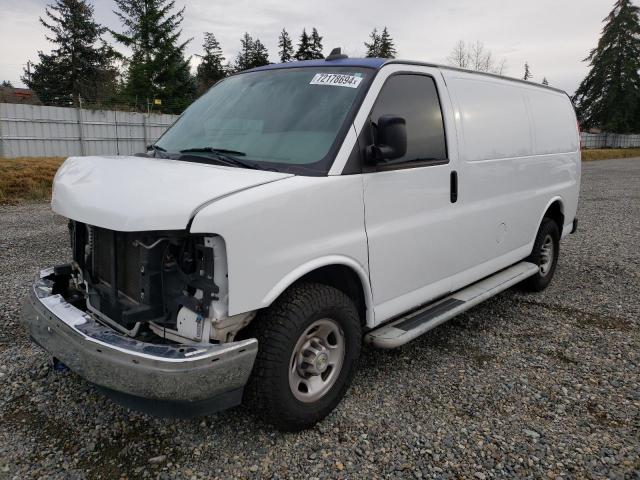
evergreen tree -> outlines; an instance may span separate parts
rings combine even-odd
[[[281,62],[283,63],[291,61],[293,59],[294,51],[292,42],[288,33],[284,28],[280,34],[278,44],[279,50],[278,54]]]
[[[640,132],[640,9],[629,0],[617,0],[610,14],[604,19],[605,25],[598,43],[585,60],[592,68],[581,83],[573,98],[579,118],[583,127],[599,127],[605,130],[619,133]]]
[[[133,51],[129,60],[125,90],[130,99],[141,101],[161,99],[163,111],[178,113],[188,106],[195,96],[195,81],[190,71],[190,58],[185,58],[184,51],[190,39],[180,43],[179,38],[182,32],[180,26],[183,20],[184,8],[174,12],[175,4],[173,0],[114,0],[119,10],[115,12],[123,23],[124,33],[111,32],[116,40]]]
[[[313,54],[311,37],[306,33],[306,29],[304,29],[300,37],[297,50],[295,56],[296,60],[308,60],[313,58]]]
[[[205,32],[203,46],[204,54],[200,56],[202,60],[197,69],[196,79],[197,83],[198,91],[201,94],[218,81],[226,76],[225,66],[223,66],[224,58],[219,43],[213,34],[209,32]]]
[[[388,31],[386,25],[380,35],[375,27],[370,35],[371,43],[364,42],[364,44],[367,49],[366,57],[387,58],[395,58],[397,52],[393,40]]]
[[[4,80],[6,81],[2,81],[0,85],[1,87],[12,88],[13,88],[12,82]]]
[[[549,83],[546,77],[544,77],[542,81],[542,85],[548,86],[549,84]]]
[[[25,69],[23,80],[29,88],[33,89],[44,103],[49,104],[67,105],[76,100],[79,94],[85,101],[95,103],[102,99],[109,99],[115,92],[118,72],[114,65],[116,53],[100,38],[107,30],[94,21],[93,7],[84,0],[57,0],[52,4],[48,5],[45,11],[46,17],[38,20],[49,32],[45,37],[56,46],[49,54],[38,52],[39,62],[32,65],[33,69]]]
[[[268,51],[262,42],[258,39],[256,39],[253,45],[252,53],[251,58],[251,68],[253,68],[269,64]]]
[[[241,48],[236,61],[235,67],[237,71],[245,70],[265,65],[269,63],[268,56],[268,52],[266,48],[259,39],[254,40],[249,33],[245,33],[241,40]]]
[[[532,76],[528,62],[525,62],[525,66],[524,64],[525,69],[523,79],[526,80],[528,80],[533,77]]]
[[[324,57],[323,53],[322,38],[319,34],[315,26],[312,30],[311,39],[311,59],[323,59]]]
[[[392,38],[389,33],[387,27],[385,26],[379,38],[379,57],[392,59],[396,57],[397,52]]]
[[[375,58],[379,57],[380,51],[380,36],[377,32],[377,28],[374,28],[370,35],[371,43],[363,42],[367,50],[366,57]]]
[[[254,47],[254,43],[253,39],[249,33],[245,32],[244,36],[241,39],[241,47],[235,62],[235,69],[238,71],[242,71],[251,68],[252,62],[252,58]]]

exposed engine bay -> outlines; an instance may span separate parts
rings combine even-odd
[[[228,317],[227,289],[228,283],[225,244],[219,235],[196,235],[181,231],[118,232],[70,220],[69,225],[73,258],[72,264],[56,267],[54,290],[76,307],[94,315],[98,321],[132,337],[152,334],[162,339],[182,343],[228,342],[233,340],[237,332],[252,320],[254,312]]]

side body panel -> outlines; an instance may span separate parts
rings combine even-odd
[[[561,202],[566,225],[571,224],[576,214],[579,189],[580,169],[579,141],[575,114],[567,96],[559,92],[515,82],[463,72],[442,69],[451,97],[459,145],[459,203],[458,234],[450,240],[456,252],[451,258],[457,273],[452,279],[452,288],[455,290],[524,258],[530,253],[542,215],[554,199]]]
[[[365,222],[369,247],[369,268],[375,308],[376,323],[380,323],[413,307],[450,292],[451,258],[455,253],[450,248],[450,239],[456,235],[457,228],[454,211],[456,206],[450,199],[450,173],[455,169],[456,157],[455,127],[450,120],[451,116],[443,112],[444,128],[447,141],[449,161],[444,164],[416,166],[411,168],[377,171],[363,174],[365,209]],[[369,93],[356,119],[355,127],[359,134],[369,120],[369,113],[386,82],[394,74],[415,74],[427,76],[433,80],[440,100],[442,110],[450,109],[448,95],[440,72],[437,68],[393,64],[382,68],[370,88]]]
[[[193,220],[190,231],[196,233],[217,233],[226,241],[229,273],[229,314],[232,315],[269,306],[289,285],[305,274],[322,266],[337,264],[346,265],[356,272],[364,285],[367,305],[371,304],[368,276],[367,244],[363,221],[362,178],[358,175],[315,177],[296,176],[283,181],[259,186],[244,192],[217,200],[200,211]],[[368,308],[368,324],[373,325],[373,312]]]
[[[517,262],[529,255],[537,229],[545,210],[555,199],[562,202],[566,231],[575,216],[579,188],[580,158],[575,117],[568,99],[558,92],[453,70],[413,65],[394,64],[383,67],[373,82],[328,177],[293,177],[215,200],[197,213],[190,228],[193,233],[217,233],[226,240],[229,269],[229,314],[233,315],[269,306],[290,284],[310,271],[326,265],[343,264],[355,270],[364,285],[367,307],[367,326],[372,327]],[[449,164],[429,167],[350,175],[340,175],[387,76],[397,72],[413,72],[431,75],[436,80],[445,126]],[[458,171],[458,201],[450,204],[450,171]],[[406,201],[398,205],[397,192],[403,192]]]

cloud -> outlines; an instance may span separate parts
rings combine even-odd
[[[186,5],[183,36],[194,40],[188,46],[188,54],[200,53],[204,31],[213,32],[221,43],[225,56],[232,62],[240,46],[240,38],[245,31],[262,41],[269,50],[272,62],[277,60],[277,37],[282,28],[286,28],[296,43],[303,28],[317,27],[324,40],[325,54],[338,45],[350,56],[361,56],[371,28],[388,26],[402,58],[444,63],[454,44],[461,39],[470,42],[481,40],[497,57],[507,59],[507,75],[521,77],[525,60],[530,64],[536,82],[547,76],[551,84],[572,93],[586,73],[588,66],[582,61],[596,44],[602,27],[602,20],[612,7],[613,0],[537,0],[533,2],[521,0],[396,0],[392,2],[380,0],[327,0],[320,2],[308,0],[237,0],[230,2],[213,2],[209,0],[190,0]],[[0,37],[0,79],[17,80],[27,58],[35,59],[37,49],[48,49],[43,29],[36,20],[44,11],[45,0],[26,0],[19,3],[8,0],[0,0],[4,3]],[[97,20],[119,31],[118,21],[112,10],[116,7],[110,0],[100,0],[95,3]]]
[[[28,60],[37,60],[37,50],[50,50],[51,44],[45,39],[43,29],[38,19],[44,12],[42,5],[38,2],[26,0],[18,2],[11,2],[7,0],[0,0],[0,10],[2,14],[0,21],[0,81],[7,80],[12,82],[16,86],[21,84],[20,78]]]

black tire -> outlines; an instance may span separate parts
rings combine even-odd
[[[261,315],[252,322],[253,332],[258,339],[258,352],[251,377],[245,389],[244,403],[267,422],[284,431],[299,431],[312,426],[329,414],[343,398],[355,373],[361,348],[362,336],[360,321],[355,304],[343,292],[327,285],[311,283],[303,283],[292,287]],[[293,352],[299,340],[309,327],[322,319],[329,319],[337,324],[343,337],[344,353],[341,367],[335,375],[335,381],[321,398],[310,403],[297,400],[290,386],[290,371]]]
[[[554,220],[544,217],[535,240],[532,252],[525,261],[531,262],[540,267],[538,272],[521,283],[522,289],[526,291],[539,292],[545,289],[550,283],[554,275],[556,268],[559,254],[560,240],[560,235],[558,227]],[[553,248],[549,264],[547,264],[547,269],[543,273],[543,262],[545,262],[543,252],[543,248],[545,244],[550,238]]]

